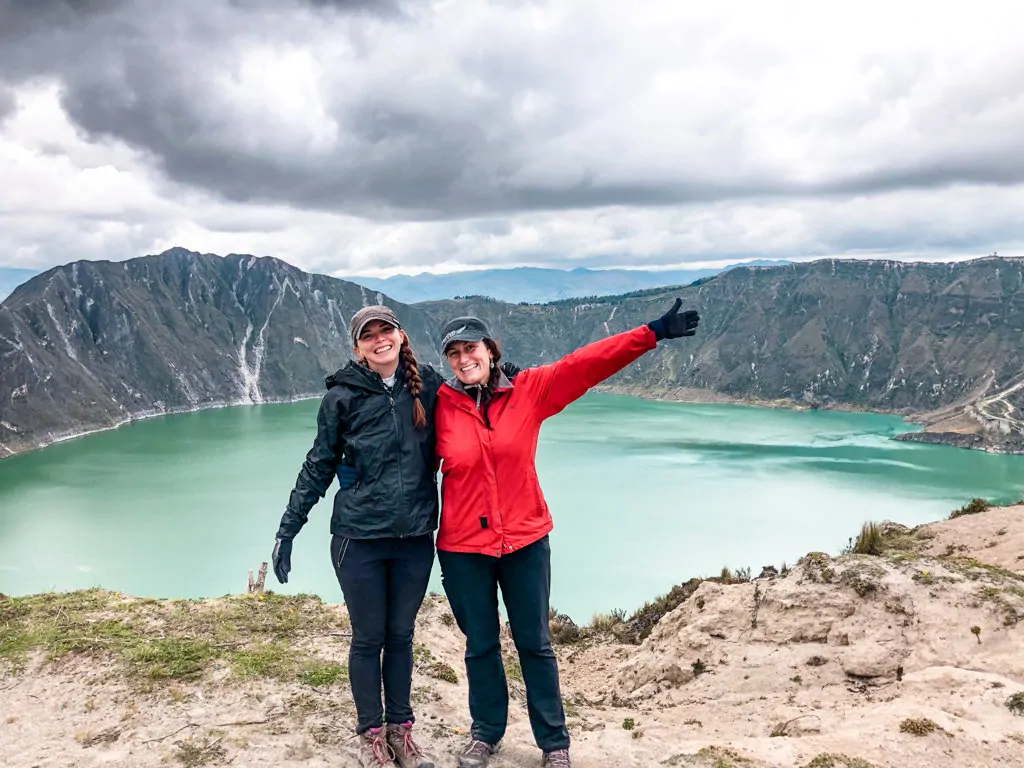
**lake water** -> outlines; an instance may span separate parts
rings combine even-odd
[[[976,495],[1004,504],[1020,499],[1024,487],[1024,458],[894,441],[888,438],[908,428],[900,419],[875,415],[654,402],[607,394],[589,394],[544,425],[539,452],[539,474],[553,513],[553,604],[579,621],[617,607],[630,611],[691,576],[716,575],[723,565],[752,568],[794,560],[811,550],[838,551],[866,520],[892,519],[911,525],[938,519]],[[293,404],[230,408],[148,420],[0,461],[0,592],[13,595],[97,586],[142,596],[196,597],[245,592],[248,573],[269,557],[280,515],[314,433],[317,400]],[[342,600],[328,557],[330,509],[335,486],[311,513],[310,522],[296,540],[291,581],[282,587],[269,573],[267,586],[283,593],[311,592],[332,603]],[[433,588],[440,590],[439,568],[434,564]]]

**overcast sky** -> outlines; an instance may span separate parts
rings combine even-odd
[[[690,3],[605,0],[403,2],[399,0],[0,0],[0,266],[42,268],[83,258],[120,260],[179,246],[206,252],[275,255],[303,268],[340,275],[438,271],[475,266],[656,266],[766,258],[878,255],[933,259],[1024,253],[1024,120],[1024,2],[948,3],[911,1]]]

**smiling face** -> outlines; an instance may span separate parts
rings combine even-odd
[[[379,321],[372,321],[366,324],[357,340],[354,353],[361,359],[365,360],[369,368],[385,377],[391,376],[397,370],[401,345],[403,341],[403,332],[391,324]]]
[[[448,361],[456,377],[466,386],[478,385],[487,381],[490,377],[492,354],[485,342],[477,342],[455,341],[448,346],[445,352]]]

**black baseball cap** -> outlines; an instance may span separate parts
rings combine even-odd
[[[483,340],[492,338],[486,325],[481,319],[470,316],[462,316],[449,321],[442,330],[440,346],[442,353],[446,352],[448,346],[455,341],[471,342],[479,342]]]

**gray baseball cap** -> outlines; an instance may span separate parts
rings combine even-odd
[[[354,347],[365,326],[372,321],[378,321],[390,324],[399,329],[403,328],[395,314],[389,307],[381,305],[373,305],[361,309],[354,314],[350,322],[350,333]]]

